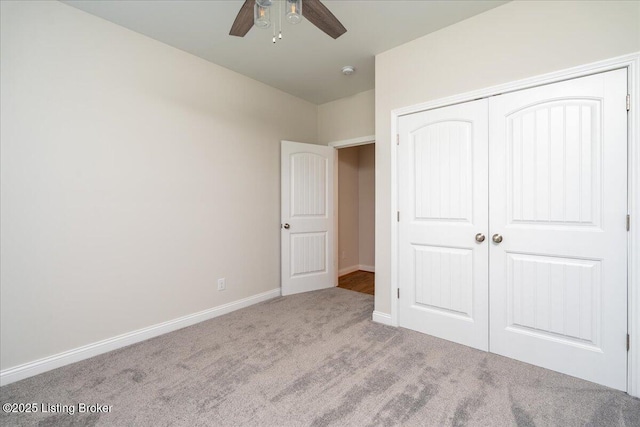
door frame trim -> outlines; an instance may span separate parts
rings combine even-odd
[[[630,337],[630,347],[627,360],[628,372],[627,393],[640,398],[640,263],[631,261],[640,259],[640,52],[626,55],[528,78],[405,107],[394,109],[390,113],[391,125],[390,141],[395,141],[398,130],[398,121],[401,116],[525,89],[577,78],[622,68],[628,68],[628,92],[631,96],[630,113],[628,117],[628,212],[631,216],[628,244],[628,331]],[[398,225],[396,218],[398,207],[398,171],[397,144],[391,143],[391,274],[392,282],[390,288],[391,305],[390,322],[391,326],[398,326],[398,302],[396,296],[399,270]]]
[[[331,142],[326,145],[338,149],[371,144],[375,144],[375,135],[366,136],[349,139]]]

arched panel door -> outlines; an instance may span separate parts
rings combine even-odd
[[[334,253],[335,230],[334,207],[334,171],[335,149],[331,147],[287,141],[282,141],[281,146],[281,258],[282,294],[286,295],[327,288],[335,286],[336,276]]]
[[[490,102],[490,233],[503,239],[499,242],[490,241],[490,284],[491,330],[490,351],[626,391],[627,277],[627,113],[626,108],[627,78],[626,69],[609,72],[493,97]]]
[[[399,120],[398,174],[399,184],[399,325],[619,389],[627,389],[627,177],[627,71],[622,69],[405,116]]]
[[[405,327],[483,350],[488,350],[488,179],[487,100],[480,100],[401,117],[399,124],[399,256],[399,325]]]

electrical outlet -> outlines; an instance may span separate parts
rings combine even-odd
[[[342,250],[341,259],[346,259],[346,253],[347,252],[343,251]]]
[[[225,278],[219,278],[217,282],[217,290],[220,291],[225,290],[226,288],[226,283]]]

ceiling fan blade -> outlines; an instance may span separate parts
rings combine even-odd
[[[340,22],[319,0],[303,0],[302,13],[305,18],[321,30],[333,38],[336,39],[347,31],[345,27]]]
[[[231,35],[240,37],[244,37],[252,27],[254,24],[254,8],[255,0],[246,0],[237,15],[229,33]]]

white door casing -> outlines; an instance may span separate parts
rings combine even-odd
[[[335,286],[334,242],[335,238],[334,203],[334,177],[335,149],[331,147],[287,141],[281,141],[281,260],[282,294],[287,295],[327,288]]]
[[[627,119],[626,108],[627,80],[626,68],[494,97],[490,101],[490,233],[503,236],[501,244],[490,242],[490,295],[491,317],[490,351],[626,391],[627,277]]]
[[[487,99],[401,117],[399,123],[399,209],[402,215],[399,222],[399,244],[400,266],[399,325],[405,327],[483,350],[488,350],[488,258],[487,123]],[[483,242],[476,241],[477,234],[486,236]]]

